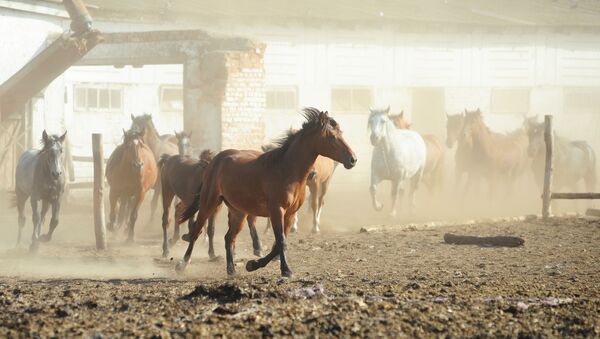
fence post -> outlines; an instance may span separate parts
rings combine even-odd
[[[96,250],[103,250],[107,248],[104,208],[103,192],[104,182],[104,158],[102,140],[102,134],[96,133],[92,133],[92,143],[94,175],[93,201],[94,215],[94,224],[96,243]]]
[[[543,193],[542,197],[543,201],[542,212],[542,216],[544,220],[548,219],[550,215],[551,191],[552,183],[553,161],[553,144],[552,121],[552,115],[545,115],[544,119],[545,127],[544,133],[544,137],[546,148],[545,168],[544,177]]]

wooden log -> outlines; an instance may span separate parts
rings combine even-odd
[[[546,146],[546,155],[545,164],[544,181],[542,199],[542,216],[544,220],[548,219],[550,215],[551,190],[552,184],[553,160],[553,146],[552,123],[552,115],[545,115],[544,119],[545,123],[544,138]]]
[[[584,192],[580,193],[552,193],[551,195],[551,199],[600,199],[600,193]]]
[[[94,217],[94,224],[96,243],[96,250],[103,250],[107,248],[104,208],[103,192],[104,180],[104,168],[102,138],[102,134],[94,133],[92,136],[92,145],[94,164],[94,190],[93,195]]]
[[[444,241],[449,244],[469,245],[473,245],[501,247],[518,247],[523,245],[525,241],[522,238],[510,236],[497,236],[489,237],[469,236],[457,235],[446,233],[444,236]]]
[[[599,217],[600,217],[600,209],[596,209],[591,208],[587,209],[585,214],[588,216]]]

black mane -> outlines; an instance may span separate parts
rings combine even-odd
[[[308,132],[318,131],[323,132],[327,130],[329,123],[333,126],[337,126],[337,122],[328,116],[328,112],[324,112],[312,107],[307,107],[302,110],[302,114],[306,119],[300,130],[289,129],[284,136],[273,141],[270,145],[271,149],[265,152],[264,156],[273,161],[277,161],[290,147],[294,141],[302,135]]]

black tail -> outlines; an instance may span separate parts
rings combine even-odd
[[[185,206],[181,204],[182,207],[186,207],[186,210],[182,213],[178,214],[180,215],[178,222],[182,223],[193,217],[199,209],[200,194],[201,186],[200,189],[196,195],[193,201],[189,206]]]
[[[162,154],[157,164],[158,164],[159,171],[165,163],[170,157],[170,155],[168,154]]]

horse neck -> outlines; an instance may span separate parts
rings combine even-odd
[[[473,131],[476,133],[473,133],[473,150],[483,153],[484,156],[488,156],[493,153],[492,149],[492,145],[493,133],[482,122],[478,122],[475,129]]]
[[[285,153],[281,164],[286,168],[286,172],[291,174],[290,179],[293,181],[306,181],[309,174],[313,167],[318,155],[314,148],[308,145],[303,136],[298,136],[296,140],[294,140]]]
[[[154,125],[152,121],[149,121],[146,125],[145,130],[146,128],[146,132],[144,135],[144,142],[147,143],[152,150],[156,149],[160,142],[160,136]]]

